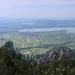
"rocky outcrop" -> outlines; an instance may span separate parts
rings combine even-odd
[[[50,61],[56,60],[60,60],[62,58],[75,58],[75,52],[74,52],[69,48],[65,46],[60,46],[62,47],[58,46],[56,47],[55,47],[51,50],[47,52],[45,52],[47,53],[42,56],[44,57],[40,57],[37,61],[38,64],[52,62]]]
[[[7,50],[10,51],[14,50],[13,43],[12,41],[9,41],[4,44],[6,45],[4,45]]]

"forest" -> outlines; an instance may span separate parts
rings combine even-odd
[[[22,58],[20,53],[16,53],[13,46],[13,44],[10,40],[10,42],[5,43],[5,45],[3,45],[0,49],[0,75],[74,75],[75,73],[75,58],[62,57],[60,60],[54,60],[50,62],[43,64],[39,64],[38,66],[38,64],[34,62],[35,63],[30,63],[30,62]]]

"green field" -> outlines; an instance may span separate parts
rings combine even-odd
[[[45,53],[49,50],[53,48],[55,46],[64,45],[69,47],[74,50],[75,48],[75,34],[69,33],[67,33],[67,32],[63,30],[64,31],[55,31],[45,32],[41,32],[27,33],[22,33],[18,32],[14,33],[9,33],[1,34],[0,37],[0,46],[1,46],[6,42],[10,40],[13,41],[15,49],[20,50],[20,51],[23,55],[23,53],[28,53],[30,55],[34,54],[33,55],[35,56],[39,54],[41,54]]]

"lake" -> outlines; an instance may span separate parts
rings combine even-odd
[[[52,31],[58,31],[63,30],[67,30],[67,32],[71,33],[75,33],[75,27],[55,27],[51,28],[37,28],[25,29],[17,30],[20,32],[39,32]]]

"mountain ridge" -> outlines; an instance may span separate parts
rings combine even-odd
[[[73,53],[71,49],[65,46],[66,47],[57,47],[53,48],[54,51],[50,51],[45,54],[40,58],[44,58],[43,57],[46,59],[42,60],[42,61],[46,60],[47,62],[49,56],[49,60],[51,57],[51,61],[53,58],[53,61],[49,62],[39,63],[39,65],[35,63],[31,63],[28,61],[22,58],[21,59],[21,55],[15,52],[14,48],[13,43],[12,41],[8,41],[10,42],[6,42],[5,45],[3,45],[0,49],[0,75],[62,75],[60,74],[65,75],[74,75],[75,73],[75,60],[74,55],[73,57],[74,59],[70,58],[66,58],[64,57],[59,60],[58,61],[59,56],[58,56],[61,52],[61,48],[63,52],[63,49],[65,52],[71,55],[69,52],[72,52]],[[55,57],[57,56],[57,60]],[[59,50],[54,49],[56,48]],[[56,51],[59,51],[59,53],[57,52]],[[65,53],[61,53],[63,54]],[[55,61],[54,59],[55,58]]]
[[[37,64],[47,63],[52,61],[55,60],[59,60],[63,58],[75,58],[75,52],[68,47],[64,46],[55,46],[57,47],[53,47],[53,49],[47,52],[42,56],[38,59],[37,60]]]

